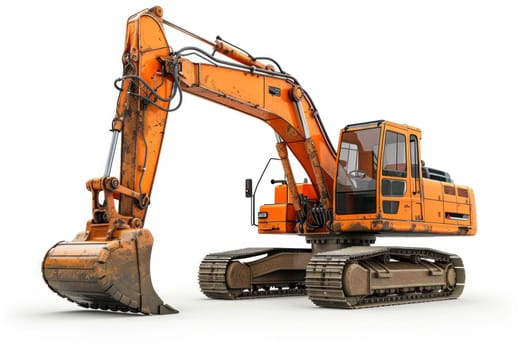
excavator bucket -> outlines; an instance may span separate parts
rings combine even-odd
[[[153,238],[148,229],[128,229],[122,231],[119,238],[107,241],[93,241],[83,240],[85,233],[80,234],[71,242],[59,242],[48,251],[43,261],[42,267],[43,277],[50,288],[59,295],[83,307],[115,311],[134,312],[146,314],[158,314],[177,313],[177,311],[162,301],[153,288],[150,273],[150,259],[153,242]]]

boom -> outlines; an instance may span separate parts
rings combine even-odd
[[[263,121],[274,130],[278,138],[277,147],[293,199],[293,204],[303,224],[307,214],[300,200],[288,158],[287,149],[291,150],[311,180],[322,207],[327,213],[331,210],[336,158],[336,153],[325,131],[314,104],[306,92],[302,89],[297,80],[287,73],[274,71],[273,66],[265,65],[219,39],[212,47],[234,61],[220,60],[198,48],[188,47],[171,53],[161,23],[182,29],[161,18],[162,10],[158,7],[137,13],[128,20],[123,61],[125,74],[118,81],[121,92],[118,101],[117,114],[113,123],[114,133],[123,130],[121,173],[121,185],[137,194],[141,199],[150,197],[166,124],[170,101],[174,99],[178,92],[184,91],[239,111]],[[144,221],[148,201],[141,202],[132,197],[123,195],[120,206],[120,214]],[[200,62],[192,61],[187,57],[197,58]]]
[[[331,199],[331,190],[333,186],[333,177],[336,161],[336,153],[324,129],[318,113],[312,101],[296,80],[288,74],[274,72],[270,70],[256,68],[245,66],[221,66],[210,64],[195,63],[186,59],[177,59],[181,86],[184,91],[237,110],[261,120],[268,124],[296,157],[320,193]],[[187,49],[177,52],[176,58],[181,56]]]

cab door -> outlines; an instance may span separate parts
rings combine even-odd
[[[408,157],[409,137],[406,129],[400,128],[393,125],[390,125],[384,130],[381,166],[381,179],[380,186],[381,196],[380,209],[385,219],[408,221],[412,221],[412,202],[410,174],[408,167],[409,161]]]

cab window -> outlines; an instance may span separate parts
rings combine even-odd
[[[406,147],[406,139],[405,135],[391,131],[387,131],[385,140],[382,167],[382,175],[398,177],[407,177]]]

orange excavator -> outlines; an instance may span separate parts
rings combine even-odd
[[[275,131],[277,153],[284,170],[284,179],[275,181],[275,203],[262,205],[255,216],[254,203],[255,190],[250,179],[245,182],[246,197],[251,198],[253,223],[261,234],[294,234],[303,237],[312,249],[268,248],[248,248],[208,254],[200,263],[198,277],[201,291],[210,298],[233,299],[306,294],[313,303],[321,307],[358,308],[459,298],[464,286],[465,274],[462,259],[457,255],[427,248],[374,246],[377,237],[463,236],[476,234],[475,197],[471,188],[454,184],[447,172],[426,167],[421,159],[420,148],[421,131],[414,127],[381,120],[346,125],[341,129],[337,150],[330,142],[311,98],[294,77],[282,70],[275,60],[267,58],[257,58],[218,37],[214,42],[206,40],[164,19],[162,7],[154,7],[137,13],[128,18],[123,58],[123,75],[114,84],[120,90],[115,117],[112,122],[112,141],[104,175],[86,182],[92,197],[92,215],[83,231],[72,240],[59,242],[47,251],[42,264],[43,277],[48,286],[60,296],[86,308],[153,314],[176,313],[175,309],[163,302],[153,288],[150,273],[150,259],[153,243],[152,235],[144,226],[165,130],[168,113],[180,107],[183,93],[193,94],[259,119]],[[175,51],[169,47],[163,27],[174,28],[210,46],[212,54],[198,47],[185,47]],[[310,179],[300,183],[294,179],[290,151]],[[111,169],[120,138],[120,177],[111,176]]]

